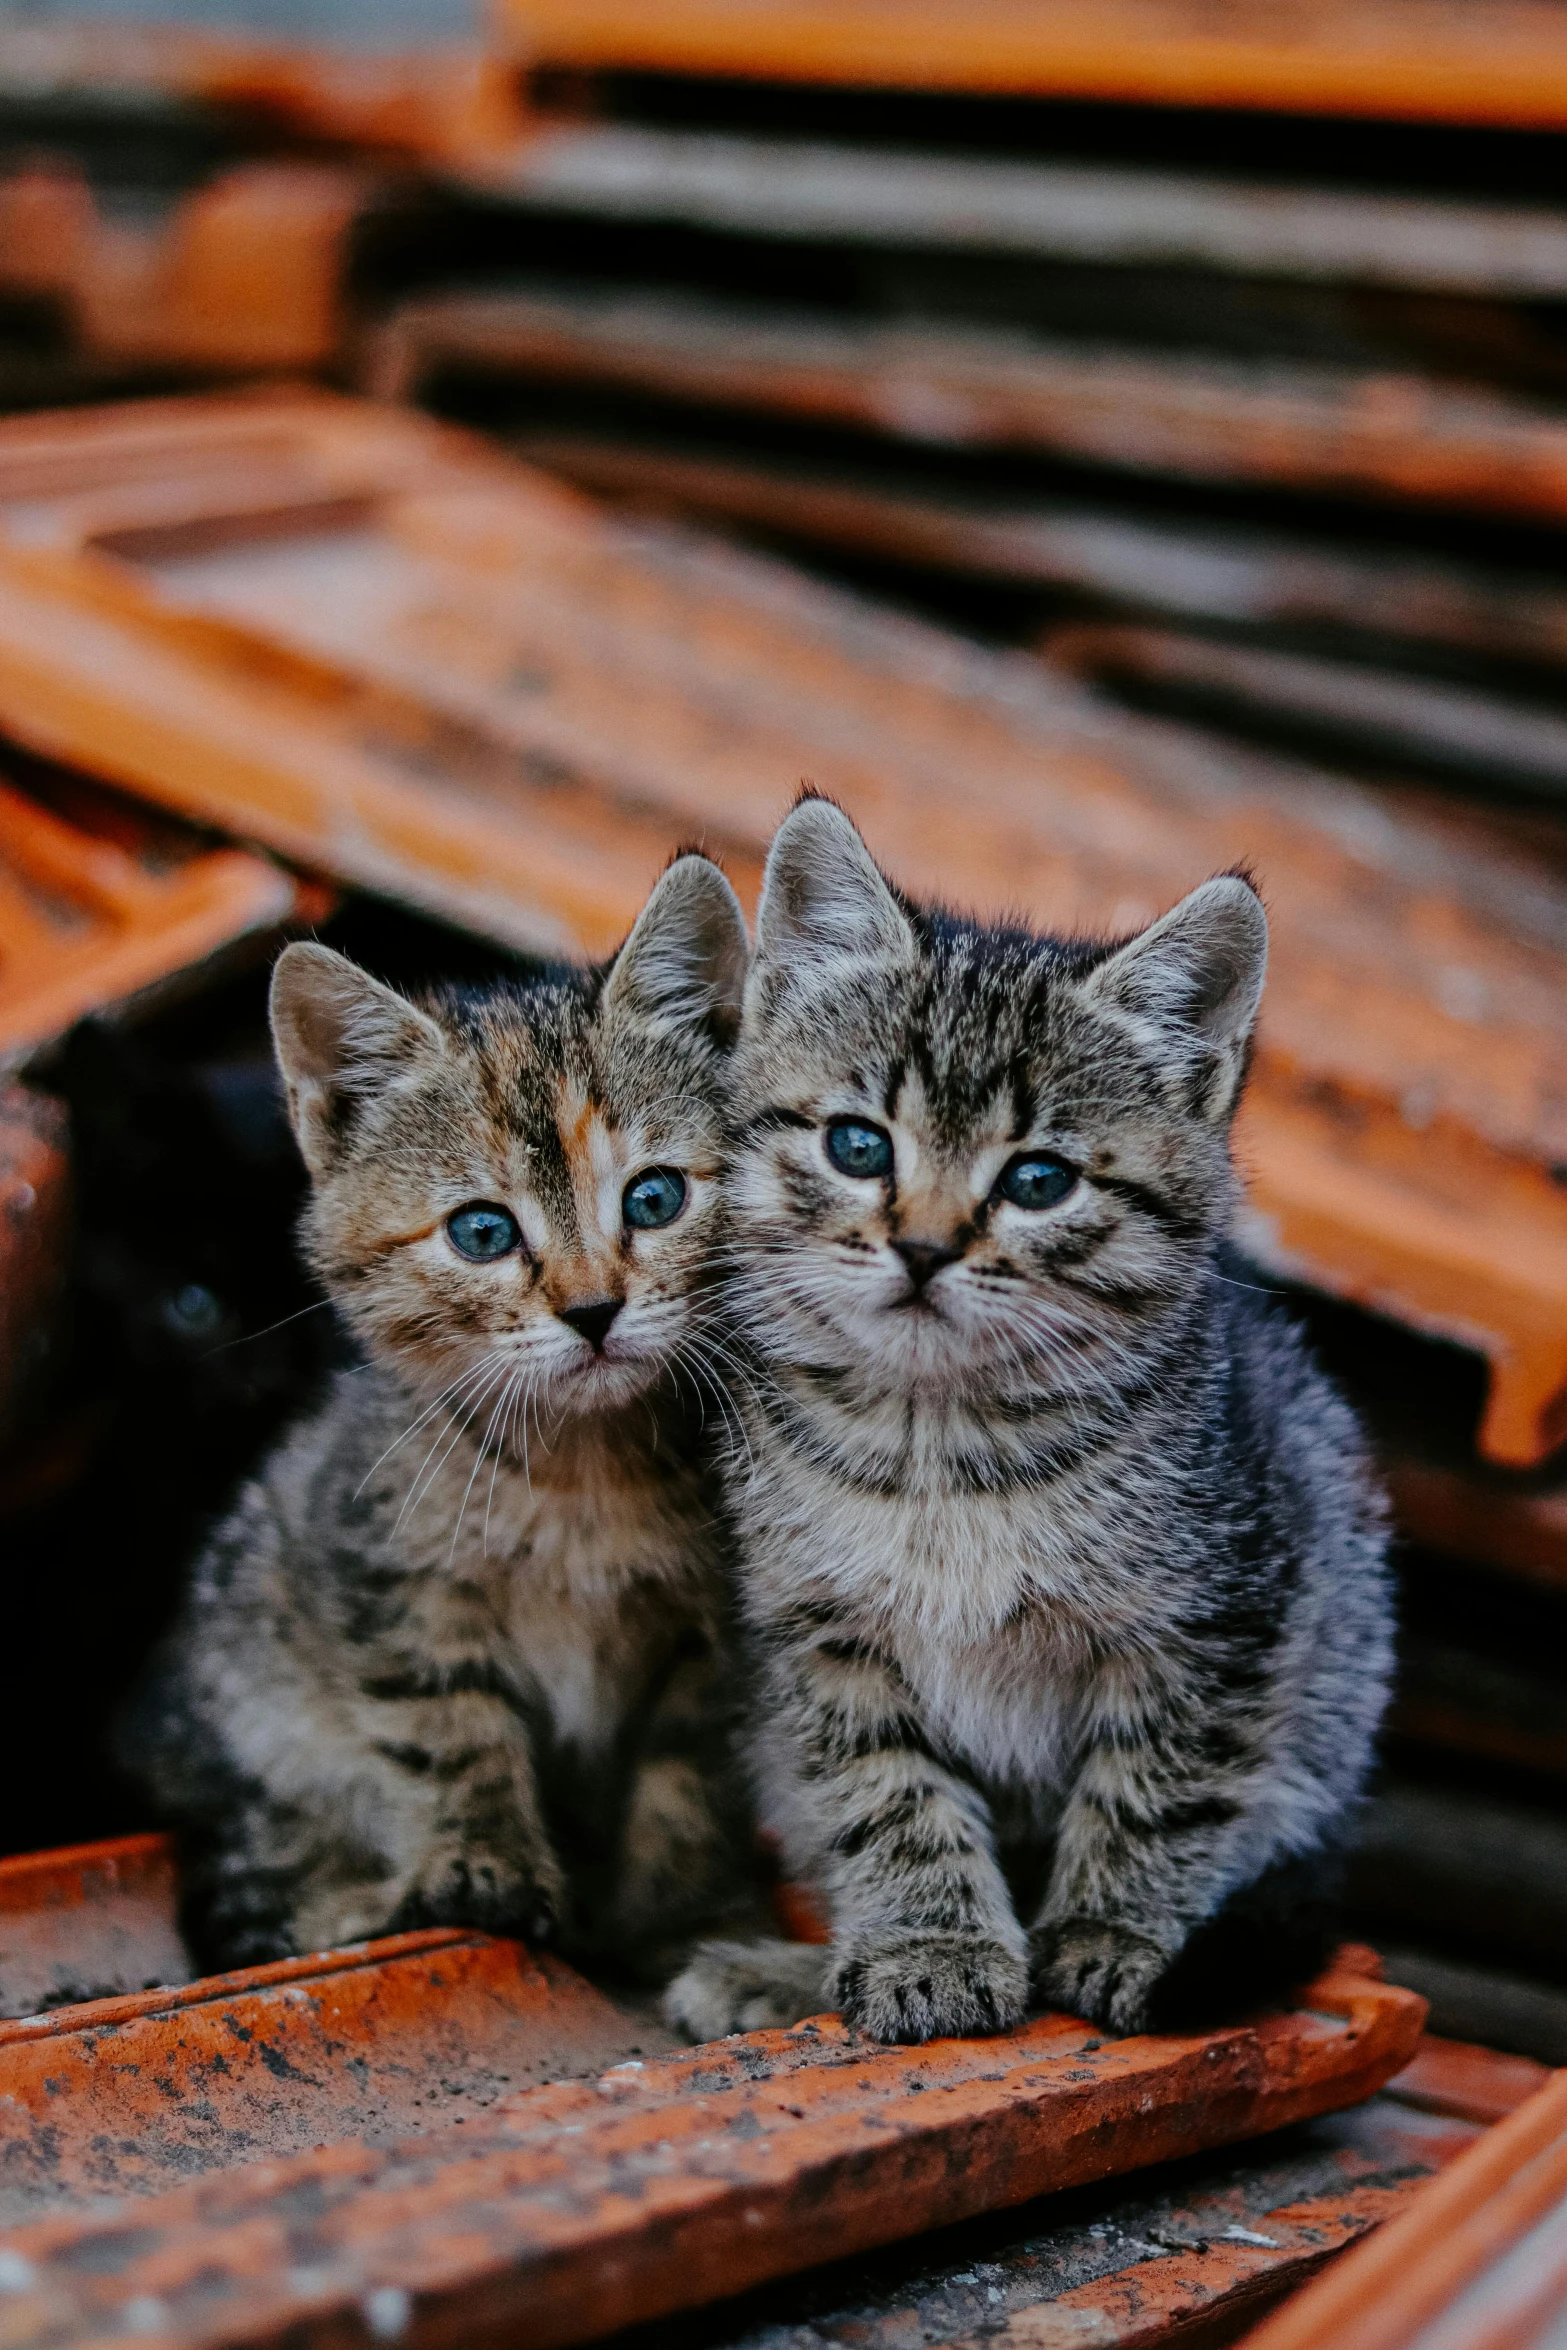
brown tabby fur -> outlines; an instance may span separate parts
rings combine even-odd
[[[701,1437],[702,1401],[719,1397],[711,1280],[719,1227],[720,1080],[746,970],[745,926],[728,883],[704,858],[684,857],[668,871],[613,965],[410,1003],[323,947],[288,948],[274,976],[273,1027],[294,1127],[313,1180],[305,1247],[365,1356],[286,1437],[210,1544],[135,1744],[163,1800],[190,1833],[191,1925],[205,1963],[236,1965],[422,1924],[460,1922],[548,1937],[648,1976],[666,1972],[693,1929],[729,1911],[745,1878],[723,1712],[729,1697],[720,1536]],[[488,1263],[459,1255],[445,1220],[475,1200],[510,1209],[524,1246]],[[685,1175],[685,1209],[664,1229],[632,1230],[621,1212],[628,1181],[653,1166]],[[614,1301],[620,1310],[597,1341],[563,1317]]]

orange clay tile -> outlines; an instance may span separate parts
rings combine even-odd
[[[140,24],[57,16],[48,21],[0,24],[0,101],[9,92],[35,102],[41,94],[136,112],[162,100],[264,124],[309,139],[391,156],[475,156],[515,140],[522,121],[517,71],[506,59],[475,39],[417,47],[315,45],[181,23],[172,4],[165,22]]]
[[[1247,2339],[1251,2350],[1423,2350],[1527,2350],[1560,2338],[1557,2328],[1567,2293],[1567,2072],[1560,2072],[1417,2194],[1398,2217]]]
[[[0,781],[0,1061],[21,1059],[84,1015],[135,997],[254,935],[273,931],[295,913],[300,901],[298,889],[278,867],[235,849],[195,850],[166,863],[158,856],[144,860],[125,843],[90,832]]]
[[[205,2176],[325,2138],[381,2141],[463,2119],[465,2129],[531,2073],[549,2079],[596,2068],[635,2038],[645,2055],[662,2039],[641,2017],[628,2021],[557,1965],[529,1960],[512,1945],[456,1932],[419,1935],[192,1985],[175,1923],[176,1876],[170,1841],[148,1835],[0,1862],[0,2005],[53,2009],[0,2034],[0,2215],[12,2221],[68,2211],[103,2193],[143,2197],[195,2169]],[[1162,2340],[1206,2316],[1232,2331],[1403,2206],[1420,2181],[1533,2091],[1544,2068],[1427,2035],[1376,2100],[1315,2132],[1296,2158],[1315,2176],[1330,2144],[1336,2182],[1262,2208],[1254,2187],[1221,2186],[1173,2214],[1179,2233],[1198,2239],[1157,2260],[1129,2241],[1130,2265],[989,2325],[985,2339],[1046,2344],[1091,2314],[1105,2344]],[[146,1979],[176,1988],[60,2006],[92,1984],[122,1992]],[[866,2332],[866,2350],[903,2339],[895,2313]],[[1337,1972],[1377,1971],[1374,1953],[1345,1947]],[[13,2276],[0,2249],[0,2283]]]
[[[767,2310],[765,2322],[787,2341],[790,2317],[807,2319],[803,2337],[870,2350],[909,2350],[912,2344],[940,2343],[952,2350],[1140,2350],[1143,2345],[1223,2344],[1407,2204],[1423,2183],[1476,2141],[1484,2125],[1407,2106],[1394,2085],[1362,2106],[1250,2146],[1070,2200],[1067,2210],[1046,2203],[1007,2227],[906,2253],[902,2261],[837,2271],[833,2286],[806,2284]],[[1507,2062],[1474,2048],[1475,2069]]]
[[[190,2345],[331,2344],[391,2333],[411,2345],[525,2339],[533,2350],[589,2340],[626,2322],[681,2309],[958,2218],[1254,2134],[1358,2100],[1406,2063],[1418,2038],[1422,2001],[1360,1978],[1324,1976],[1298,2010],[1198,2036],[1105,2041],[1066,2017],[1048,2017],[992,2040],[885,2049],[854,2040],[834,2018],[618,2066],[595,2081],[532,2088],[392,2147],[356,2138],[226,2171],[109,2210],[45,2218],[0,2237],[4,2337],[8,2345],[104,2342],[136,2331],[149,2341]],[[184,2056],[169,2001],[158,2075],[120,2065],[113,2016],[93,2010],[0,2028],[0,2082],[45,2080],[39,2033],[53,2032],[48,2078],[62,2078],[72,2037],[102,2088],[93,2126],[134,2168],[161,2140],[118,2131],[176,2130]],[[371,1950],[298,1963],[259,1994],[296,1993],[298,2042],[347,2029],[328,2008],[330,1983],[389,1961]],[[485,1946],[476,1937],[409,1937],[414,1965],[433,1971]],[[221,2014],[242,1995],[238,1983],[193,1987],[182,2013]],[[67,2138],[71,2093],[55,2096],[55,2148]]]
[[[521,54],[545,65],[817,82],[1553,128],[1567,124],[1567,12],[1550,0],[1503,0],[1480,11],[1453,0],[1230,0],[1111,0],[1088,11],[1070,0],[683,0],[653,8],[628,0],[502,0]]]
[[[277,867],[236,849],[189,849],[170,857],[167,838],[149,839],[145,856],[137,853],[134,825],[128,841],[91,830],[0,780],[0,1065],[22,1059],[89,1012],[111,1007],[204,962],[248,936],[273,931],[293,914],[299,901],[295,884]]]
[[[1532,2059],[1425,2033],[1411,2063],[1388,2084],[1388,2094],[1419,2110],[1466,2120],[1488,2126],[1505,2118],[1550,2082],[1552,2069]]]
[[[0,183],[0,291],[52,297],[84,354],[122,366],[262,371],[316,368],[336,356],[342,337],[341,292],[348,238],[372,187],[365,173],[341,165],[290,161],[242,163],[223,171],[147,224],[104,215],[84,174],[57,158],[23,163]]]
[[[11,2226],[107,2195],[150,2195],[181,2180],[341,2141],[384,2143],[430,2125],[467,2123],[531,2081],[595,2072],[644,2042],[645,2032],[560,1962],[481,1935],[442,1929],[401,1935],[186,1984],[57,2008],[0,2025],[0,2217]]]
[[[416,415],[304,393],[130,406],[0,422],[0,727],[41,751],[349,882],[400,897],[522,947],[603,953],[617,941],[671,850],[704,841],[752,894],[769,833],[803,779],[841,799],[891,870],[912,889],[992,912],[1015,906],[1044,927],[1119,930],[1143,924],[1206,874],[1249,861],[1270,902],[1274,951],[1253,1088],[1238,1138],[1252,1190],[1245,1238],[1266,1264],[1483,1352],[1493,1372],[1481,1448],[1500,1463],[1538,1462],[1567,1426],[1567,1021],[1567,886],[1552,865],[1475,812],[1388,798],[1112,711],[1024,655],[1000,655],[688,533],[619,517]]]
[[[1509,1574],[1557,1589],[1567,1589],[1567,1488],[1520,1486],[1462,1468],[1396,1453],[1382,1464],[1399,1531],[1407,1540],[1447,1556],[1483,1561]]]
[[[379,331],[367,383],[381,397],[407,397],[446,369],[470,376],[583,382],[684,402],[865,429],[915,445],[1048,451],[1090,464],[1187,479],[1435,504],[1530,520],[1567,514],[1567,421],[1559,410],[1521,396],[1383,370],[1090,346],[1007,330],[860,319],[798,308],[769,318],[756,305],[634,291],[528,291],[445,292],[411,300]]]
[[[187,1981],[193,1970],[178,1929],[176,1865],[172,1838],[147,1834],[0,1859],[0,2017],[25,2015],[44,2008]]]

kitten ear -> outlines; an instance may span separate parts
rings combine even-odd
[[[768,854],[758,917],[758,960],[849,956],[879,962],[906,962],[915,955],[915,935],[900,903],[875,864],[856,827],[842,811],[826,799],[802,800],[781,823]]]
[[[328,1171],[341,1149],[347,1100],[376,1092],[418,1063],[439,1056],[446,1050],[440,1028],[428,1016],[337,952],[315,943],[298,942],[285,948],[274,967],[270,996],[270,1018],[275,1050],[284,1081],[290,1120],[308,1169],[316,1177]]]
[[[601,999],[607,1011],[622,1012],[664,1029],[702,1029],[727,1046],[737,1031],[750,951],[743,913],[734,889],[710,859],[694,853],[681,856],[660,878],[615,960]]]
[[[1268,951],[1267,921],[1259,896],[1247,880],[1230,874],[1203,883],[1149,929],[1097,966],[1083,983],[1083,994],[1155,1034],[1166,1047],[1196,1047],[1200,1113],[1216,1123],[1229,1115],[1237,1096],[1263,987]]]

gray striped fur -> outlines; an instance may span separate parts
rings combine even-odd
[[[744,1446],[730,1472],[759,1697],[755,1757],[763,1809],[792,1875],[818,1887],[832,1918],[831,1950],[714,1944],[672,1986],[669,2012],[697,2038],[838,2005],[867,2034],[899,2041],[1006,2027],[1037,1997],[1123,2033],[1311,1964],[1326,1883],[1356,1809],[1385,1696],[1391,1644],[1382,1516],[1353,1418],[1277,1309],[1227,1265],[1224,1244],[1239,1192],[1228,1145],[1265,968],[1266,919],[1252,886],[1233,875],[1206,884],[1143,935],[1117,946],[985,926],[915,907],[887,884],[841,812],[807,798],[780,829],[769,863],[733,1083],[731,1311],[749,1349]],[[895,1165],[885,1180],[839,1173],[824,1145],[833,1118],[867,1120],[892,1138]],[[1078,1173],[1069,1195],[1044,1210],[1010,1204],[997,1185],[1029,1149],[1049,1151]]]

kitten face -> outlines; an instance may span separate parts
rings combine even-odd
[[[315,1182],[305,1230],[313,1263],[368,1350],[476,1418],[498,1441],[516,1440],[527,1419],[605,1410],[634,1400],[699,1341],[709,1296],[719,1203],[722,1069],[736,1017],[747,951],[739,905],[715,866],[687,857],[669,870],[608,974],[566,972],[532,984],[438,995],[414,1006],[323,947],[291,947],[280,960],[274,986],[274,1030],[296,1131]]]
[[[1095,1365],[1120,1352],[1191,1284],[1231,1206],[1227,1131],[1260,985],[1266,933],[1256,895],[1238,879],[1210,883],[1147,934],[1117,952],[915,914],[889,891],[847,820],[825,802],[804,802],[779,833],[769,869],[734,1081],[739,1139],[731,1183],[741,1312],[762,1345],[823,1367],[861,1368],[904,1388],[1092,1388]]]

